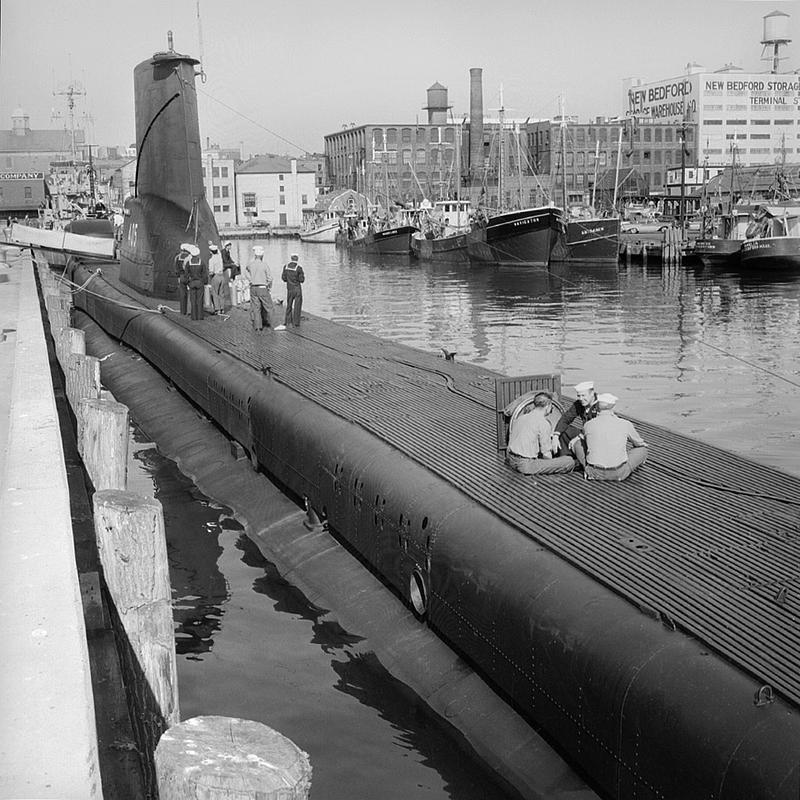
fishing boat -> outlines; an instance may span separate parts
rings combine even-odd
[[[762,205],[756,207],[745,234],[745,239],[742,243],[739,257],[741,268],[767,270],[800,268],[800,203],[795,201],[776,205]]]
[[[706,268],[721,267],[733,267],[739,264],[742,245],[746,239],[746,231],[751,224],[754,206],[750,205],[734,206],[729,212],[710,218],[703,219],[701,234],[694,242],[690,254],[700,261]]]
[[[412,236],[418,229],[412,225],[400,225],[377,230],[368,224],[366,232],[361,236],[348,240],[350,246],[367,254],[388,255],[409,255],[412,251],[411,240]]]
[[[335,243],[340,229],[340,220],[337,214],[326,214],[324,218],[316,225],[311,228],[300,232],[299,237],[303,242]]]
[[[468,261],[468,239],[472,225],[470,200],[439,200],[432,205],[424,200],[420,220],[421,229],[412,235],[411,244],[413,255],[423,261],[440,261],[447,262]]]
[[[591,203],[567,205],[566,168],[566,121],[562,98],[560,127],[561,137],[561,146],[560,161],[563,197],[567,212],[565,216],[563,239],[558,242],[552,257],[552,261],[580,263],[617,262],[619,255],[620,220],[618,216],[602,216],[596,213],[595,205],[594,188],[597,184],[597,166],[599,159],[599,140],[596,144],[594,180]]]

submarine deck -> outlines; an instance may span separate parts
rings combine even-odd
[[[466,495],[642,609],[692,635],[798,706],[800,699],[800,479],[630,416],[650,448],[647,464],[624,483],[598,483],[583,480],[582,475],[527,477],[510,470],[496,446],[495,380],[502,375],[474,365],[450,361],[305,313],[300,330],[254,333],[246,309],[234,308],[229,318],[209,317],[196,323],[175,313],[169,319],[219,349],[258,370],[269,368],[271,376],[339,416],[361,426],[463,491]],[[113,266],[103,265],[103,275],[115,288],[152,309],[165,304],[122,285]]]

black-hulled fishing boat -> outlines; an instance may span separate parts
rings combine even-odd
[[[746,231],[752,220],[753,206],[735,206],[730,211],[711,220],[704,220],[701,236],[696,239],[691,250],[691,255],[700,261],[706,268],[734,267],[739,265],[741,249],[746,239]]]
[[[763,205],[758,207],[747,233],[747,237],[742,243],[739,259],[742,269],[774,270],[779,269],[800,269],[800,203],[795,202],[772,205]]]
[[[408,255],[412,253],[411,239],[417,228],[412,225],[401,225],[396,227],[392,227],[381,230],[368,230],[361,236],[348,241],[349,245],[356,250],[362,251],[366,254],[389,255]]]
[[[617,262],[619,255],[620,218],[597,216],[591,208],[582,206],[570,208],[565,224],[563,240],[559,241],[553,252],[551,261],[556,262],[583,263],[606,262]]]
[[[420,218],[420,230],[412,235],[411,243],[413,255],[421,261],[464,262],[469,260],[467,246],[472,224],[471,215],[471,204],[470,200],[453,199],[436,201],[432,206],[425,207],[425,200]]]

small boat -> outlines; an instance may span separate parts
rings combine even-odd
[[[116,243],[112,219],[88,218],[71,221],[62,229],[46,229],[27,226],[16,223],[12,226],[11,240],[16,243],[30,246],[36,255],[52,266],[65,266],[69,256],[78,256],[91,259],[107,260],[116,258]]]
[[[800,268],[800,207],[795,200],[783,204],[757,206],[750,220],[740,252],[740,264],[743,269],[759,269],[763,270]]]
[[[561,210],[551,205],[499,213],[489,217],[485,224],[479,222],[469,234],[467,250],[471,260],[502,265],[531,266],[549,266],[552,254],[557,243],[564,234],[565,228]]]
[[[318,224],[311,228],[300,232],[299,238],[305,242],[335,243],[340,229],[340,221],[338,216],[334,214],[327,214]]]
[[[420,224],[422,229],[412,235],[411,244],[413,255],[422,261],[442,261],[447,262],[468,261],[468,235],[471,229],[471,204],[469,200],[442,200],[426,207],[423,200],[423,211]]]
[[[402,209],[394,215],[391,221],[378,221],[377,227],[374,218],[369,217],[364,225],[363,219],[355,231],[361,231],[347,241],[348,245],[369,254],[388,255],[408,255],[412,254],[411,237],[419,228],[414,224],[416,209]]]

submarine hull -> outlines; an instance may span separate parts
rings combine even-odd
[[[800,787],[796,742],[800,740],[800,716],[796,707],[777,696],[759,704],[757,681],[696,639],[647,613],[388,443],[317,404],[283,382],[261,374],[159,314],[134,311],[117,303],[131,300],[96,278],[92,295],[78,294],[76,303],[110,333],[136,349],[246,448],[266,471],[296,496],[305,496],[332,529],[446,641],[478,668],[480,673],[579,768],[599,791],[614,798],[796,798]],[[81,284],[89,275],[81,270],[74,279]]]

